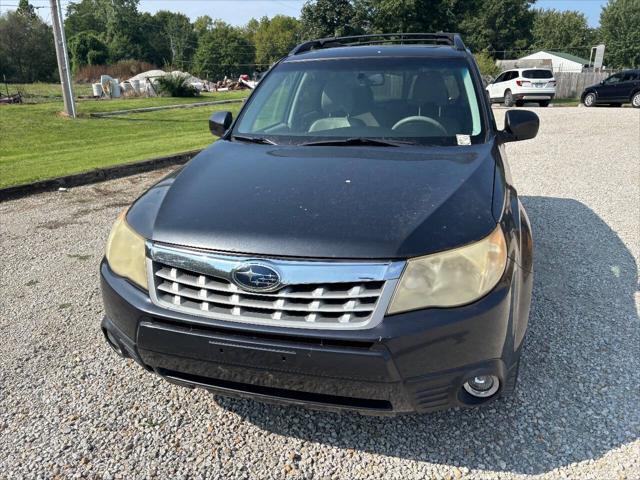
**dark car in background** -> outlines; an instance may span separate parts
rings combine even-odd
[[[640,108],[640,70],[626,70],[614,74],[603,80],[598,84],[589,86],[585,88],[581,95],[581,101],[585,106],[590,107],[598,105],[603,105],[620,106],[625,103],[631,103],[633,107]]]
[[[132,358],[146,369],[182,386],[204,388],[223,394],[331,409],[347,409],[376,414],[429,411],[450,406],[477,406],[514,391],[528,321],[532,287],[532,239],[529,221],[512,183],[503,144],[536,136],[539,118],[531,111],[506,111],[504,129],[498,129],[474,59],[457,33],[376,35],[315,40],[299,45],[266,74],[234,120],[229,112],[213,113],[208,127],[221,139],[139,197],[115,222],[100,270],[105,313],[101,326],[107,342],[120,356]]]

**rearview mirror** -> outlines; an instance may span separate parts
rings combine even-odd
[[[504,129],[500,133],[500,139],[504,142],[520,141],[534,138],[537,134],[539,127],[539,117],[533,112],[525,110],[508,110],[505,114],[505,124]]]
[[[228,111],[219,111],[212,114],[209,119],[209,129],[211,133],[215,136],[222,137],[232,124],[233,118],[232,113]]]

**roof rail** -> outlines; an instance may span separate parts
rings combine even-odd
[[[466,47],[459,33],[455,33],[437,32],[438,33],[401,33],[379,34],[372,34],[325,38],[308,41],[297,45],[290,53],[290,55],[297,55],[311,50],[347,46],[369,45],[382,44],[403,44],[407,43],[414,44],[449,45],[454,47],[458,50],[466,51]]]

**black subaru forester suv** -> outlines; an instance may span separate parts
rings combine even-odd
[[[213,113],[208,127],[221,139],[139,197],[117,220],[109,238],[100,274],[106,315],[101,324],[107,342],[120,356],[132,358],[145,368],[181,385],[264,400],[373,413],[422,412],[450,406],[477,406],[514,390],[529,313],[532,285],[532,239],[529,222],[511,181],[503,143],[535,137],[539,118],[530,111],[506,111],[504,130],[498,130],[475,61],[458,34],[394,34],[324,39],[302,43],[269,70],[233,122],[230,112]]]

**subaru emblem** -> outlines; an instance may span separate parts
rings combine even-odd
[[[241,265],[232,271],[232,280],[237,286],[245,290],[255,292],[265,292],[277,290],[281,285],[281,281],[280,274],[273,268],[267,265],[260,263],[249,262]]]

